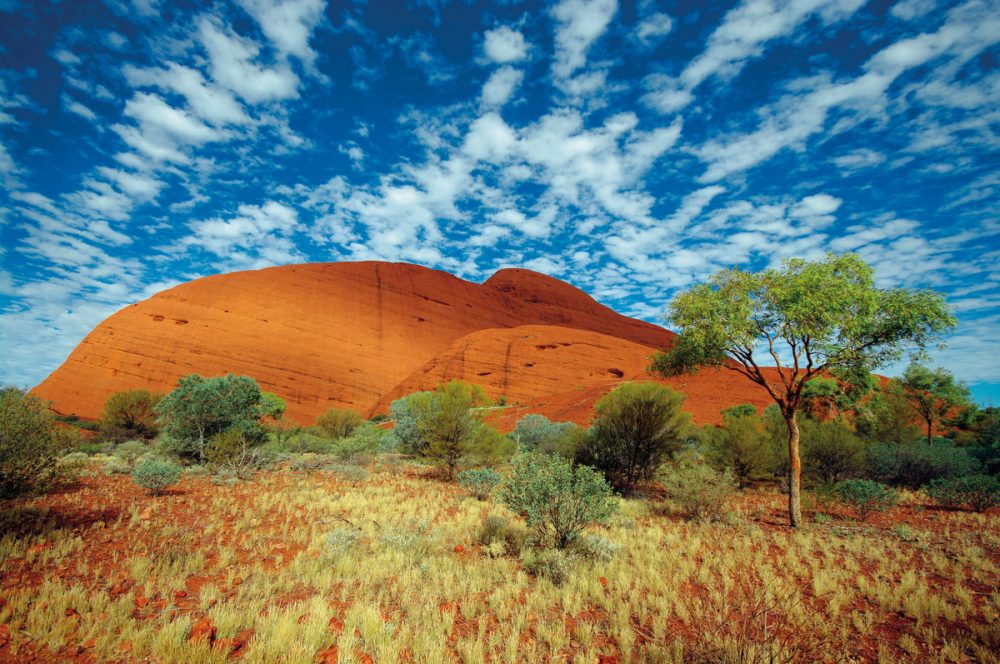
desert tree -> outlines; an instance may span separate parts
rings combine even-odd
[[[148,439],[155,438],[158,431],[155,408],[161,396],[142,389],[137,389],[112,393],[105,402],[100,423],[100,429],[105,438],[117,443],[138,438]]]
[[[925,290],[902,288],[882,289],[874,284],[874,270],[855,254],[828,255],[822,260],[785,259],[780,267],[755,273],[728,268],[675,297],[670,304],[668,318],[681,334],[672,349],[655,354],[651,368],[667,377],[693,371],[703,366],[721,367],[738,373],[764,388],[779,408],[787,429],[789,517],[793,528],[801,523],[800,490],[801,463],[799,451],[800,434],[796,416],[803,404],[805,383],[820,375],[829,375],[847,383],[859,383],[879,368],[899,360],[909,349],[920,355],[926,346],[957,323],[941,294]],[[775,365],[771,371],[761,367],[762,362]]]
[[[910,363],[899,382],[907,402],[926,424],[926,436],[928,444],[932,444],[934,428],[948,415],[968,407],[971,402],[969,389],[961,382],[957,382],[949,371],[942,368],[932,370],[917,363]]]

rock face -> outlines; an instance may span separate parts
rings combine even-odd
[[[349,407],[367,415],[386,410],[393,398],[455,378],[482,384],[489,394],[520,404],[510,413],[534,411],[586,423],[594,401],[620,381],[644,379],[649,354],[671,345],[674,334],[657,326],[621,316],[565,282],[523,269],[502,270],[482,284],[465,281],[443,272],[406,264],[364,262],[295,265],[206,277],[173,288],[116,312],[91,332],[59,368],[32,391],[52,403],[59,413],[98,418],[106,398],[115,391],[140,388],[166,393],[186,374],[217,375],[230,372],[254,377],[265,388],[288,401],[288,417],[305,424],[330,407]],[[718,409],[738,402],[767,403],[763,392],[731,372],[705,372],[674,383],[689,383],[688,408],[702,421],[718,421]]]

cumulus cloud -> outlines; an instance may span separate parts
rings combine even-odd
[[[298,95],[299,80],[286,61],[280,61],[269,67],[258,64],[261,49],[259,45],[228,30],[216,20],[205,17],[199,21],[199,34],[201,42],[209,56],[212,76],[215,81],[249,102],[254,103],[292,98]]]
[[[486,56],[492,62],[503,64],[521,61],[527,56],[528,46],[522,33],[507,26],[502,26],[485,32],[483,48]]]
[[[262,31],[282,54],[296,56],[309,65],[313,64],[317,56],[316,52],[312,49],[309,42],[313,31],[322,19],[326,0],[239,0],[242,7],[256,19]]]
[[[568,78],[586,63],[588,50],[604,33],[617,10],[617,0],[562,0],[551,11],[557,23],[555,38],[556,49],[552,71],[559,78]]]
[[[483,105],[487,107],[500,107],[506,104],[523,79],[523,72],[510,67],[502,67],[491,74],[488,80],[483,87],[481,98]]]

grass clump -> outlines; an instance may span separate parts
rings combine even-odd
[[[929,496],[940,505],[952,508],[960,508],[967,507],[976,512],[983,512],[995,506],[1000,505],[1000,481],[989,475],[982,474],[963,477],[946,479],[940,479],[932,481],[926,490]]]
[[[484,520],[476,536],[476,541],[483,546],[490,557],[499,557],[503,555],[511,555],[517,553],[525,543],[525,533],[513,527],[507,518],[496,515],[491,515]]]
[[[561,586],[569,579],[571,568],[571,556],[565,551],[557,549],[527,549],[522,555],[521,562],[525,570],[534,577],[546,579],[556,586]]]
[[[479,500],[485,501],[490,497],[495,487],[499,484],[501,477],[496,471],[487,468],[462,471],[457,475],[458,483],[464,488],[473,496]]]
[[[835,490],[840,499],[854,508],[862,518],[866,519],[871,513],[884,511],[897,504],[899,496],[898,492],[892,488],[872,480],[854,479],[840,482],[836,485]]]
[[[177,464],[169,461],[154,459],[149,459],[138,463],[132,473],[132,477],[135,483],[146,489],[153,495],[159,495],[167,488],[174,485],[179,481],[182,470]]]
[[[327,534],[324,543],[324,552],[327,558],[335,562],[360,545],[362,537],[362,533],[358,529],[352,528],[337,528]]]
[[[681,463],[661,471],[660,480],[664,486],[666,495],[678,506],[682,514],[691,520],[716,522],[723,521],[729,513],[729,502],[737,489],[737,485],[730,471],[719,472],[704,464]]]

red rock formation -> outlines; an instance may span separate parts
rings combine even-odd
[[[294,265],[208,277],[177,286],[117,312],[94,329],[55,372],[34,389],[35,395],[52,401],[57,412],[97,418],[107,397],[115,391],[140,388],[166,393],[185,374],[219,375],[228,372],[255,377],[263,388],[288,400],[288,417],[306,424],[330,407],[349,407],[365,414],[385,409],[394,397],[456,377],[485,385],[490,394],[537,406],[542,412],[585,423],[594,399],[577,397],[603,394],[618,381],[642,378],[649,357],[656,349],[670,346],[674,335],[663,328],[619,315],[568,284],[528,270],[502,270],[482,284],[465,281],[443,272],[406,264],[365,262]],[[688,407],[706,421],[717,420],[717,405],[761,400],[745,379],[711,372],[693,380]]]

